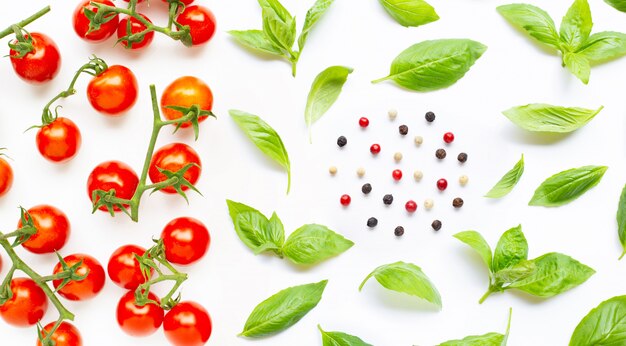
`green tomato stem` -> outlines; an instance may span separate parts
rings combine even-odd
[[[0,39],[5,37],[9,35],[14,32],[14,31],[13,27],[16,26],[22,28],[27,25],[33,22],[37,19],[41,17],[50,11],[50,6],[45,7],[34,14],[23,20],[8,27],[0,32]]]

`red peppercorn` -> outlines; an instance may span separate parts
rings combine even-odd
[[[437,181],[437,188],[442,191],[443,191],[447,188],[448,184],[447,180],[442,178]]]
[[[351,202],[351,197],[349,195],[345,194],[341,196],[340,201],[341,205],[346,206],[348,206]]]
[[[379,153],[380,153],[381,149],[380,145],[376,144],[372,144],[370,148],[370,152],[375,155]]]
[[[365,117],[361,117],[359,120],[359,125],[363,128],[364,128],[368,127],[369,123],[369,120]]]
[[[443,139],[445,143],[452,143],[454,140],[454,134],[450,132],[448,132],[444,134]]]
[[[402,176],[402,171],[398,169],[394,170],[393,169],[392,175],[393,179],[397,181],[401,180]]]
[[[406,202],[405,207],[406,211],[411,213],[415,212],[417,209],[417,203],[412,200],[410,200]]]

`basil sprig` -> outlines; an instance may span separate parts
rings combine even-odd
[[[275,212],[269,220],[257,210],[244,204],[227,200],[230,215],[237,234],[243,243],[256,254],[267,251],[271,251],[281,258],[285,257],[295,264],[304,265],[313,265],[340,254],[352,247],[354,243],[324,226],[316,224],[310,224],[304,225],[296,230],[285,240],[285,234],[283,224]]]
[[[576,107],[566,107],[554,106],[546,104],[527,104],[529,105],[514,107],[502,112],[508,119],[521,128],[533,132],[558,133],[567,133],[572,132],[584,126],[596,116],[603,108],[602,106],[595,110]]]
[[[528,205],[535,206],[555,207],[567,204],[578,198],[587,191],[597,185],[602,178],[608,167],[604,166],[585,166],[577,168],[571,169],[556,174],[548,178],[538,187]]]
[[[524,157],[522,153],[521,159],[516,163],[514,167],[505,174],[496,184],[484,197],[491,198],[500,198],[506,196],[514,188],[521,178],[524,171]]]
[[[562,64],[586,85],[589,81],[591,65],[600,63],[626,55],[626,34],[622,33],[609,31],[591,34],[593,24],[590,9],[587,0],[575,0],[564,17],[558,32],[552,18],[544,11],[536,6],[525,4],[513,4],[500,6],[496,9],[503,17],[513,25],[525,31],[536,40],[551,50],[560,52],[562,57]]]
[[[340,332],[332,331],[334,332],[324,331],[319,324],[318,327],[322,337],[322,346],[373,346],[370,344],[365,342],[361,339],[355,336]]]
[[[580,322],[575,329],[570,339],[569,346],[609,345],[622,345],[626,344],[626,323],[623,322],[626,320],[626,296],[617,296],[603,302],[595,308],[590,311]]]
[[[504,334],[497,333],[493,332],[481,335],[468,336],[462,339],[458,340],[452,340],[444,342],[438,345],[439,346],[505,346],[507,345],[508,338],[510,330],[511,318],[512,313],[512,309],[510,307],[506,330]]]
[[[489,289],[479,301],[481,303],[492,294],[514,288],[539,297],[548,298],[565,292],[585,282],[595,271],[591,268],[566,255],[554,252],[545,254],[534,259],[528,261],[528,245],[520,225],[504,232],[499,241],[493,253],[484,238],[477,231],[466,231],[455,234],[454,237],[473,248],[481,257],[489,269]]]
[[[437,21],[439,18],[434,8],[424,0],[379,0],[386,11],[393,19],[401,25],[407,27],[415,27]]]

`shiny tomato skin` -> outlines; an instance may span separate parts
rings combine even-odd
[[[29,34],[32,39],[32,43],[34,50],[28,53],[23,58],[18,58],[19,53],[11,49],[9,54],[13,68],[18,76],[25,81],[30,83],[39,84],[52,80],[58,74],[61,62],[61,58],[58,47],[52,39],[41,33],[33,32]]]
[[[108,191],[112,189],[116,190],[116,197],[124,199],[131,199],[139,183],[139,178],[132,168],[124,163],[117,161],[107,161],[100,164],[94,168],[88,178],[87,185],[88,194],[93,204],[92,194],[94,190],[99,190]],[[107,211],[106,206],[101,206],[99,210]],[[122,211],[119,207],[115,206],[114,211]]]
[[[4,196],[11,189],[13,182],[14,176],[13,171],[9,163],[2,157],[0,157],[0,197]]]
[[[179,111],[167,108],[165,106],[176,106],[189,107],[196,104],[200,106],[201,109],[211,111],[213,104],[213,95],[211,90],[208,85],[198,78],[190,76],[185,76],[177,79],[170,84],[164,91],[160,101],[162,113],[166,119],[173,120],[181,117],[184,115]],[[182,123],[181,128],[186,128],[192,125],[190,121]],[[199,122],[204,121],[208,117],[200,117]]]
[[[201,6],[195,5],[184,8],[186,9],[177,17],[177,21],[184,26],[189,26],[190,34],[192,39],[192,43],[194,46],[206,43],[214,36],[216,28],[216,20],[214,15],[208,8]]]
[[[63,321],[55,331],[49,339],[53,341],[55,346],[83,346],[82,338],[78,329],[69,322]],[[55,324],[57,322],[51,322],[44,327],[41,336],[44,337],[48,334]],[[38,338],[37,342],[37,346],[42,346],[41,342]]]
[[[94,257],[84,254],[75,254],[63,257],[69,267],[81,261],[83,261],[77,271],[78,276],[87,274],[86,279],[79,281],[72,281],[67,284],[58,291],[60,295],[69,300],[77,301],[90,299],[94,297],[101,291],[104,286],[106,275],[102,266]],[[63,271],[61,263],[58,263],[54,268],[53,275]],[[53,280],[53,285],[55,289],[61,284],[62,280]]]
[[[71,232],[71,228],[69,220],[63,212],[54,206],[48,205],[39,205],[28,209],[28,213],[32,219],[37,232],[22,244],[25,249],[36,254],[52,253],[56,251],[61,250],[66,243]],[[17,228],[21,228],[23,223],[19,220]]]
[[[152,334],[158,330],[162,324],[164,316],[164,310],[159,306],[150,303],[143,306],[139,306],[135,304],[135,291],[129,291],[119,301],[116,312],[118,324],[124,332],[132,336],[147,336]],[[159,298],[151,292],[148,292],[148,299],[159,302]]]
[[[101,24],[99,29],[89,32],[90,21],[86,16],[84,12],[85,8],[96,12],[98,11],[96,6],[91,5],[92,2],[104,4],[110,6],[115,7],[114,3],[108,0],[85,0],[76,7],[73,16],[73,26],[75,31],[79,37],[87,41],[95,43],[104,41],[112,36],[116,32],[119,21],[119,17],[117,14],[110,20],[105,23]]]
[[[0,306],[0,315],[6,323],[18,327],[29,327],[34,325],[41,320],[46,312],[48,305],[48,299],[43,290],[30,278],[13,278],[10,285],[13,297]]]
[[[149,176],[152,183],[157,183],[168,179],[162,172],[160,172],[158,168],[164,169],[173,172],[180,170],[188,164],[193,163],[197,165],[189,168],[182,176],[193,185],[198,181],[201,173],[201,162],[199,156],[195,150],[186,144],[180,143],[171,143],[160,148],[154,153],[150,163],[149,172]],[[172,186],[168,186],[160,190],[166,193],[176,193],[176,191]],[[182,186],[183,191],[189,190],[187,186]]]
[[[138,86],[136,78],[131,70],[121,65],[113,65],[90,81],[87,88],[87,93],[88,99],[94,109],[111,116],[118,116],[132,107],[136,101],[138,93]]]
[[[124,17],[119,23],[117,29],[117,38],[120,39],[128,35],[128,24],[130,20],[130,24],[131,34],[136,34],[142,32],[147,29],[146,25],[137,19],[133,17]],[[146,33],[141,41],[132,43],[130,49],[134,50],[143,48],[148,46],[152,41],[154,37],[154,31],[149,31],[151,32]],[[129,48],[129,42],[126,40],[122,40],[120,43],[125,47]],[[152,23],[149,18],[142,14],[138,14],[142,17],[147,21]]]
[[[63,117],[58,117],[55,121],[40,128],[37,133],[36,140],[37,147],[42,156],[50,161],[59,163],[68,161],[76,155],[80,147],[82,140],[81,134],[75,123],[68,119]]]
[[[117,285],[125,289],[134,290],[141,284],[145,283],[145,279],[142,272],[138,261],[136,260],[135,255],[142,257],[146,250],[140,246],[132,245],[124,245],[113,252],[109,260],[107,267],[107,271],[110,279]]]
[[[208,230],[203,223],[196,219],[189,217],[180,217],[169,222],[162,231],[161,238],[164,244],[166,259],[172,263],[182,265],[189,265],[201,259],[206,253],[210,244],[210,235]]]
[[[165,336],[172,344],[179,346],[199,346],[203,345],[209,340],[212,330],[212,321],[207,311],[200,305],[194,302],[186,301],[178,304],[165,315],[163,325]]]

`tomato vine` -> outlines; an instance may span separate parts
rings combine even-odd
[[[15,57],[21,58],[33,50],[32,40],[24,29],[25,26],[33,22],[50,11],[50,6],[47,6],[42,9],[34,14],[23,20],[17,23],[11,25],[0,32],[0,39],[5,37],[13,33],[15,34],[17,42],[9,43],[9,47],[19,53],[19,55]]]

